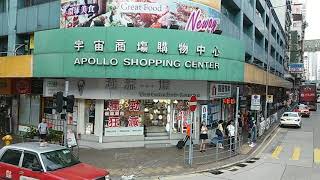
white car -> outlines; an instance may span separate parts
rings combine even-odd
[[[280,122],[280,126],[295,126],[299,128],[301,128],[302,124],[302,120],[301,117],[298,112],[285,112],[281,117]]]

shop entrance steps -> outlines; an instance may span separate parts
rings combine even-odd
[[[149,128],[149,132],[147,128],[145,139],[145,147],[148,148],[155,148],[164,147],[168,147],[172,146],[171,143],[168,133],[165,130],[161,129],[152,129],[151,133]]]

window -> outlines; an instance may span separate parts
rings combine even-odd
[[[32,170],[34,169],[41,170],[42,170],[42,167],[39,160],[37,155],[32,153],[26,152],[24,152],[23,163],[22,162],[22,167]]]
[[[8,149],[3,155],[4,156],[2,156],[0,161],[6,163],[17,166],[19,165],[19,163],[22,152],[17,150]]]
[[[52,171],[63,168],[70,167],[79,163],[80,163],[73,155],[70,150],[66,149],[61,149],[63,150],[58,150],[45,153],[42,153],[41,155],[45,168],[46,166],[47,171]]]

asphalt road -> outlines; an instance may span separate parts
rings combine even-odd
[[[162,178],[160,179],[175,180],[199,180],[197,179],[206,180],[320,180],[320,104],[318,104],[318,111],[312,113],[310,118],[303,118],[302,129],[290,128],[279,128],[272,137],[270,141],[263,145],[261,152],[257,155],[255,160],[249,162],[245,162],[237,166],[233,166],[220,171],[221,174],[216,175],[208,172],[208,173],[193,174]]]

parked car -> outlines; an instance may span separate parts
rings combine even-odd
[[[283,113],[283,114],[280,119],[280,126],[295,126],[299,128],[301,128],[302,124],[302,120],[301,117],[298,112],[287,112]]]
[[[300,113],[301,116],[306,117],[310,117],[310,111],[308,106],[303,104],[299,104],[294,110],[294,112],[296,112]]]
[[[14,144],[7,146],[3,147],[0,151],[0,179],[10,179],[14,180],[25,179],[35,179],[58,180],[83,180],[87,179],[94,180],[109,180],[109,171],[102,169],[83,163],[76,159],[72,153],[69,149],[62,146],[57,145],[53,144],[47,144],[43,146],[43,143],[30,142],[32,143],[22,143]]]

